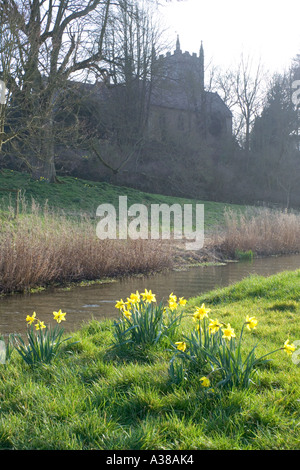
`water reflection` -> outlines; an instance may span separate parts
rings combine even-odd
[[[81,326],[82,322],[88,321],[92,318],[101,319],[116,317],[118,313],[114,306],[116,300],[121,298],[125,299],[132,292],[137,290],[142,291],[146,288],[156,293],[158,301],[165,298],[172,292],[179,296],[189,297],[196,296],[218,287],[227,286],[236,282],[251,274],[257,274],[265,276],[271,275],[284,270],[294,270],[300,268],[300,254],[290,256],[274,257],[262,259],[257,259],[252,262],[229,263],[222,266],[195,267],[184,271],[176,271],[144,277],[136,277],[103,284],[85,287],[76,287],[69,291],[57,289],[36,294],[16,295],[0,299],[0,333],[5,334],[16,332],[23,333],[26,327],[25,322],[26,315],[35,311],[38,317],[47,323],[53,320],[52,312],[61,308],[67,315],[67,320],[64,324],[65,329],[73,331]]]

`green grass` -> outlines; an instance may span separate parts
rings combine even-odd
[[[13,208],[15,203],[15,194],[6,192],[1,190],[6,189],[21,189],[21,194],[30,205],[32,199],[42,206],[47,203],[49,207],[58,210],[63,210],[66,214],[77,215],[75,214],[85,213],[95,217],[97,208],[100,204],[107,203],[113,204],[117,209],[119,202],[119,196],[127,196],[128,208],[133,204],[138,203],[144,204],[149,208],[151,204],[167,204],[171,205],[175,203],[186,204],[205,203],[205,223],[207,227],[223,224],[224,220],[224,212],[225,208],[230,208],[234,210],[244,210],[246,206],[207,201],[197,201],[176,197],[166,196],[155,194],[145,193],[131,188],[115,186],[104,182],[95,182],[72,177],[59,177],[60,184],[48,184],[44,181],[40,181],[32,179],[29,174],[6,169],[0,172],[0,197],[2,208],[6,208],[10,199]]]
[[[169,361],[172,355],[166,341],[157,346],[119,356],[107,351],[112,339],[112,322],[98,322],[94,320],[73,333],[72,341],[80,342],[69,347],[66,342],[61,355],[51,365],[29,368],[15,352],[7,365],[0,365],[0,449],[39,449],[182,450],[204,449],[215,450],[271,450],[275,449],[300,450],[299,428],[300,416],[300,369],[284,351],[279,351],[270,357],[271,361],[259,369],[259,380],[247,390],[205,392],[197,374],[180,385],[171,384],[168,373]],[[246,315],[255,316],[258,320],[257,329],[246,333],[244,347],[247,351],[258,342],[257,357],[280,347],[288,337],[291,341],[300,340],[300,271],[282,273],[266,278],[253,276],[227,288],[214,291],[188,301],[187,312],[193,314],[194,306],[204,304],[211,309],[210,317],[229,323],[239,332]],[[182,333],[190,332],[194,321],[188,316],[182,323]]]

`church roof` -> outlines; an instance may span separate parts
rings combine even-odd
[[[200,93],[196,96],[189,95],[188,91],[177,89],[175,93],[173,88],[161,88],[154,89],[151,96],[151,105],[166,108],[182,110],[182,111],[200,109],[202,101],[202,96]],[[232,113],[217,93],[203,91],[203,103],[208,111],[214,113],[220,113],[225,116],[232,117]]]
[[[134,83],[138,90],[150,93],[150,105],[158,107],[188,111],[193,111],[200,110],[204,105],[206,111],[210,113],[222,114],[222,116],[232,118],[232,113],[217,93],[205,91],[204,86],[204,58],[203,45],[201,41],[199,57],[195,53],[191,55],[189,52],[182,53],[180,46],[179,37],[177,37],[175,54],[168,53],[164,56],[160,56],[157,60],[158,68],[157,70],[158,74],[153,84],[148,83],[145,85],[137,79]],[[82,90],[89,91],[96,101],[108,102],[114,96],[115,98],[123,96],[125,89],[125,83],[107,85],[103,82],[92,84],[77,84]]]

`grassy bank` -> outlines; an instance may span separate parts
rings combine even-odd
[[[230,208],[243,211],[246,206],[207,201],[196,201],[179,197],[174,197],[147,193],[126,187],[115,186],[107,183],[90,181],[71,177],[59,177],[61,184],[48,184],[44,181],[33,180],[28,174],[9,170],[4,170],[0,173],[0,199],[4,209],[10,204],[13,209],[15,195],[1,190],[6,189],[21,189],[21,198],[25,198],[30,208],[32,198],[41,208],[47,203],[48,207],[57,211],[63,210],[66,215],[77,215],[84,214],[90,216],[95,217],[97,208],[100,204],[107,203],[113,204],[117,208],[119,204],[119,196],[127,196],[128,200],[128,207],[136,203],[140,203],[150,207],[151,204],[166,204],[171,205],[175,203],[182,204],[195,204],[196,202],[205,204],[205,224],[207,228],[224,223],[224,212],[225,208]]]
[[[170,361],[173,353],[170,340],[166,338],[144,349],[133,346],[121,351],[108,351],[113,339],[113,324],[109,322],[100,323],[93,321],[74,333],[72,339],[76,344],[64,343],[61,353],[50,365],[27,366],[15,350],[6,365],[0,365],[0,447],[4,449],[131,449],[152,450],[207,449],[211,450],[238,449],[242,450],[299,449],[300,389],[300,369],[281,348],[288,337],[291,342],[300,339],[299,317],[300,311],[300,271],[279,274],[268,278],[252,277],[228,288],[208,293],[196,299],[190,299],[185,308],[185,314],[172,341],[183,341],[185,335],[189,335],[195,325],[190,315],[203,303],[210,308],[209,317],[231,325],[239,336],[245,317],[254,315],[258,321],[256,329],[245,332],[242,350],[244,354],[257,344],[257,357],[277,349],[281,349],[269,357],[270,362],[259,366],[254,381],[246,388],[236,386],[229,389],[218,388],[213,374],[211,388],[204,388],[200,379],[208,370],[197,369],[184,380],[177,383],[171,382],[169,373]]]

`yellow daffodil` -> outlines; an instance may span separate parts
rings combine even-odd
[[[130,299],[132,303],[136,303],[140,302],[140,295],[138,291],[137,290],[135,294],[133,293],[131,293],[130,298]]]
[[[38,323],[34,326],[36,326],[36,330],[38,330],[46,328],[46,326],[43,321],[38,320]]]
[[[204,377],[200,378],[201,385],[204,387],[209,387],[210,385],[210,381],[208,377],[202,376]]]
[[[130,320],[132,316],[132,313],[129,311],[124,309],[123,312],[122,312],[125,317]]]
[[[32,316],[28,315],[27,314],[26,320],[30,326],[36,319],[36,312],[33,312]]]
[[[183,298],[185,297],[180,297],[178,303],[180,304],[178,305],[185,306],[187,302],[187,300]]]
[[[245,322],[248,330],[255,329],[258,323],[257,319],[254,317],[250,317],[247,315]]]
[[[215,320],[210,319],[210,324],[208,326],[210,335],[215,333],[219,330],[222,325],[217,319]]]
[[[296,348],[295,348],[294,344],[289,344],[289,340],[286,340],[282,349],[286,351],[285,352],[289,355],[290,355],[294,352]]]
[[[172,311],[176,310],[178,306],[178,305],[176,301],[169,301],[168,306],[169,304],[169,309]]]
[[[183,353],[186,349],[186,344],[185,342],[177,341],[179,342],[175,342],[175,344],[178,350],[182,351]]]
[[[177,300],[177,296],[173,294],[173,291],[169,296],[169,301],[171,301],[172,303],[172,301],[176,302]]]
[[[118,309],[123,309],[125,305],[124,301],[123,300],[122,298],[121,300],[117,301],[115,307]]]
[[[208,315],[207,315],[210,311],[211,309],[205,307],[205,306],[204,302],[201,306],[202,307],[196,307],[196,310],[193,316],[194,320],[197,321],[201,320],[205,317],[208,317]]]
[[[234,330],[235,329],[231,328],[230,324],[227,324],[226,328],[222,329],[223,333],[223,338],[227,339],[228,340],[229,340],[234,337],[236,336],[234,332]]]
[[[128,298],[127,297],[127,301],[125,303],[124,309],[128,309],[127,310],[131,308],[131,307],[134,303],[134,301],[132,299]]]
[[[54,318],[57,322],[57,323],[61,323],[61,321],[66,321],[65,316],[66,316],[66,312],[63,313],[60,308],[60,310],[57,312],[53,312]]]
[[[150,289],[149,292],[146,288],[144,293],[141,293],[141,295],[144,301],[148,302],[146,303],[156,302],[156,300],[155,293],[154,295]]]

